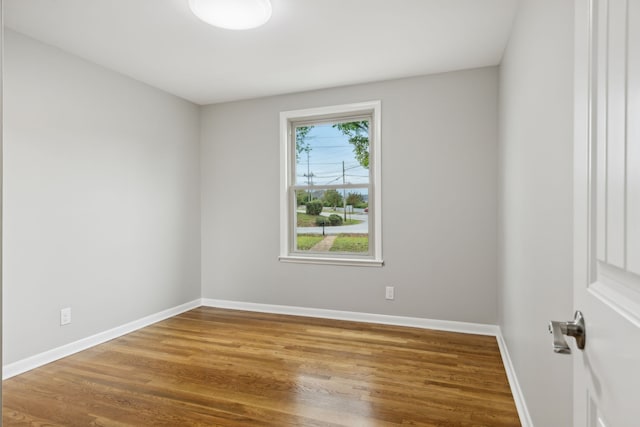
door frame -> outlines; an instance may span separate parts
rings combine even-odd
[[[593,98],[592,59],[591,21],[593,4],[592,0],[574,0],[574,153],[573,228],[573,305],[575,310],[583,306],[583,293],[589,282],[591,268],[590,263],[593,246],[590,239],[593,222],[591,216],[593,209],[593,150],[592,138],[594,126],[592,102]],[[575,427],[583,427],[587,425],[587,410],[586,381],[582,356],[579,352],[574,351],[573,364],[573,423]]]

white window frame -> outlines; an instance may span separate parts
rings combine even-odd
[[[381,155],[381,102],[380,100],[349,104],[280,112],[280,155],[281,159],[280,194],[280,253],[279,260],[285,262],[361,266],[375,266],[379,267],[383,265],[382,250]],[[294,251],[295,227],[295,192],[292,187],[295,183],[295,134],[293,130],[295,124],[313,121],[330,121],[361,115],[371,115],[369,131],[369,169],[370,173],[369,188],[369,234],[370,250],[368,255],[322,253]]]

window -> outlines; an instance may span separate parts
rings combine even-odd
[[[280,260],[290,262],[382,266],[380,168],[380,101],[283,112],[281,112],[281,249]]]

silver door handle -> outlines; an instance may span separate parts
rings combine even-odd
[[[586,332],[584,318],[580,311],[575,311],[574,320],[566,322],[558,321],[549,321],[549,333],[553,334],[553,348],[554,352],[562,354],[570,354],[571,350],[566,341],[563,335],[570,336],[575,338],[578,349],[584,349],[586,340]]]

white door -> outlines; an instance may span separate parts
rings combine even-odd
[[[571,343],[574,361],[574,412],[575,426],[608,427],[640,426],[640,0],[575,0],[576,27],[575,100],[575,210],[574,307],[583,313],[586,325],[586,344],[584,350],[576,349],[572,338],[566,340]]]

